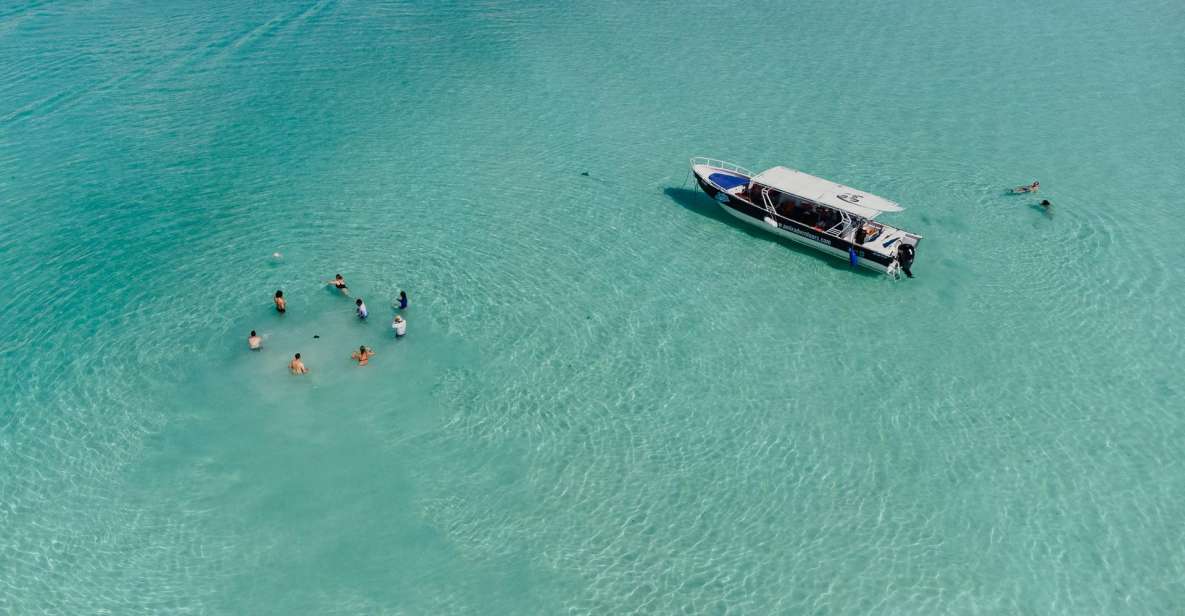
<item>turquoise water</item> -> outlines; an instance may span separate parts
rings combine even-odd
[[[1185,5],[1178,2],[916,3],[633,3],[151,2],[15,2],[0,9],[0,271],[7,280],[0,316],[0,612],[69,614],[1178,613],[1185,609],[1184,292],[1178,221],[1185,142]],[[881,278],[738,226],[687,182],[686,158],[702,153],[758,168],[784,163],[888,197],[909,208],[890,221],[924,235],[912,281]],[[340,271],[372,309],[368,324],[320,282]],[[389,303],[401,288],[410,293],[409,336],[392,339]],[[1003,189],[1039,178],[1053,215]],[[364,370],[348,360],[359,343],[379,352]],[[285,364],[300,351],[312,374],[291,378]],[[264,352],[248,353],[244,339],[251,328],[265,335]],[[285,317],[270,308],[275,288],[290,298]]]

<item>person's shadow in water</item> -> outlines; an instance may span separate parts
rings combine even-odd
[[[722,210],[720,205],[701,191],[694,189],[667,187],[663,191],[666,196],[687,210],[713,220],[730,226],[754,238],[777,243],[799,254],[816,259],[834,269],[846,271],[873,278],[880,278],[884,275],[862,267],[852,267],[847,260],[832,256],[769,232],[761,231],[735,218]]]

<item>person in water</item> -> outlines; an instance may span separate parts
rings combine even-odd
[[[406,333],[407,322],[402,316],[396,315],[393,320],[391,326],[395,333],[396,337],[403,337]]]
[[[256,351],[261,350],[262,338],[258,336],[255,330],[251,330],[248,340],[249,349]]]
[[[368,365],[369,359],[375,355],[374,351],[370,348],[364,345],[359,347],[359,350],[354,352],[351,357],[353,359],[357,361],[360,367]]]
[[[408,309],[408,299],[405,291],[401,290],[398,301],[398,309],[403,310]]]
[[[368,316],[368,312],[367,308],[361,297],[355,301],[356,307],[356,313],[359,319],[366,319]]]
[[[326,284],[334,287],[340,291],[344,295],[349,295],[349,291],[346,282],[341,274],[336,274],[334,279],[326,282]]]
[[[296,353],[288,366],[292,375],[301,375],[305,374],[309,371],[302,362],[300,353]]]
[[[282,314],[286,312],[286,300],[284,299],[282,290],[278,290],[275,292],[274,301],[275,307],[277,311]]]
[[[901,270],[905,273],[908,278],[913,278],[911,267],[914,260],[914,245],[902,243],[898,248],[897,253],[897,260],[900,266]]]
[[[1020,186],[1012,190],[1018,193],[1029,193],[1038,192],[1040,185],[1038,181],[1034,181],[1032,184],[1025,186]]]

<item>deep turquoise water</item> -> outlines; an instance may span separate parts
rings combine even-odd
[[[1185,609],[1185,407],[1181,199],[1185,150],[1185,3],[1157,1],[680,3],[125,2],[6,2],[0,18],[0,342],[0,612],[69,614],[832,613],[1179,613]],[[686,159],[700,153],[759,168],[783,163],[889,197],[909,208],[890,220],[924,236],[913,280],[889,281],[737,226],[687,182]],[[364,325],[320,282],[340,271],[373,311]],[[411,295],[408,338],[391,339],[389,302],[401,287]],[[1003,189],[1036,179],[1054,205],[1053,216]],[[349,350],[365,342],[379,353],[365,370],[350,365]],[[284,364],[300,351],[313,373],[290,378]],[[249,329],[266,335],[262,354],[245,350]],[[277,317],[269,299],[281,287],[290,313]]]

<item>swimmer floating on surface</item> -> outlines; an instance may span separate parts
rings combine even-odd
[[[1034,181],[1032,184],[1024,186],[1019,186],[1010,190],[1013,194],[1027,193],[1031,193],[1038,192],[1040,185],[1038,181]]]

